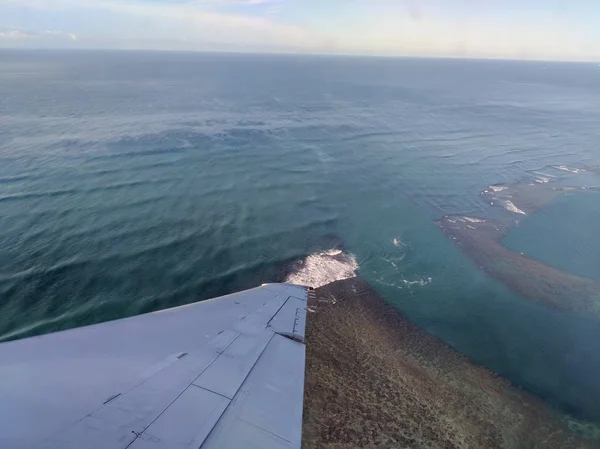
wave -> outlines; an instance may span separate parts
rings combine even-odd
[[[505,209],[512,212],[524,215],[526,215],[526,213],[522,210],[516,207],[512,201],[510,200],[506,200],[503,204]]]
[[[398,270],[398,266],[397,264],[402,262],[405,259],[406,255],[405,253],[404,253],[399,256],[392,259],[384,258],[382,259],[387,262],[392,266],[393,266],[395,270]]]
[[[406,285],[409,286],[417,285],[420,286],[425,286],[429,284],[433,281],[432,277],[428,277],[426,278],[420,279],[413,281],[409,281],[405,279],[400,280]]]
[[[384,260],[390,264],[396,269],[398,268],[396,263],[388,259],[384,258],[383,260]]]
[[[407,245],[399,239],[398,238],[394,238],[393,241],[394,246],[399,247],[406,247]]]
[[[101,168],[95,169],[93,168],[86,172],[83,172],[80,177],[97,177],[95,176],[118,174],[123,173],[128,174],[134,171],[137,173],[147,169],[162,168],[174,165],[175,160],[171,160],[167,161],[161,161],[152,163],[142,164],[136,164],[134,170],[130,167],[118,167],[102,169]]]
[[[491,205],[500,205],[507,211],[519,214],[526,215],[526,213],[515,205],[512,200],[515,186],[511,186],[491,185],[480,194],[487,197]],[[456,219],[464,222],[467,221],[476,222],[471,219],[465,220],[465,217]],[[532,186],[536,184],[528,184]]]
[[[561,166],[552,166],[552,168],[563,171],[566,171],[571,173],[578,174],[585,172],[587,171],[584,169],[571,168],[564,165],[559,165]]]
[[[539,176],[546,178],[554,179],[558,177],[556,176],[545,172],[537,171],[532,171],[533,174]]]
[[[376,282],[382,285],[395,288],[399,290],[402,290],[406,288],[417,287],[425,287],[433,282],[433,278],[431,277],[418,278],[415,280],[408,280],[404,278],[400,279],[400,285],[394,281],[395,282],[387,282],[383,277],[379,277]]]
[[[386,131],[382,132],[370,132],[358,134],[351,136],[343,138],[342,141],[354,141],[362,139],[369,139],[375,137],[401,136],[407,133],[403,132],[389,132]],[[437,139],[430,139],[435,141]]]
[[[15,183],[21,181],[27,180],[32,178],[32,176],[30,175],[19,175],[15,176],[11,176],[5,177],[0,178],[0,184],[4,184]]]
[[[126,151],[102,154],[100,155],[88,157],[86,161],[100,161],[107,160],[120,159],[124,158],[129,159],[135,157],[143,157],[161,155],[168,155],[182,153],[188,150],[182,147],[180,148],[150,149],[141,150],[133,151]]]
[[[339,255],[343,253],[342,250],[336,249],[332,249],[324,252],[325,255],[330,256],[335,256]]]
[[[356,277],[359,266],[357,261],[354,255],[345,253],[337,249],[331,249],[326,251],[313,254],[309,256],[298,264],[298,269],[292,273],[288,275],[285,281],[287,283],[317,288],[331,283],[340,280],[348,279]]]
[[[460,218],[463,221],[467,221],[473,223],[481,223],[485,222],[485,220],[471,217],[464,216]]]
[[[120,182],[98,186],[83,188],[73,188],[49,191],[41,192],[36,191],[32,192],[12,194],[0,196],[0,202],[19,201],[23,200],[52,198],[77,194],[91,193],[148,185],[160,185],[178,181],[178,178],[162,178],[164,179],[137,180]]]

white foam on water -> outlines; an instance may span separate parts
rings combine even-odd
[[[286,283],[301,285],[317,288],[331,283],[335,281],[353,278],[357,276],[357,271],[359,266],[354,255],[343,253],[342,251],[334,249],[314,254],[307,257],[301,264],[300,268],[295,272],[290,274],[286,279]]]
[[[398,238],[394,238],[393,241],[394,246],[399,247],[406,247],[407,245],[399,239]]]
[[[405,259],[406,255],[407,254],[402,254],[398,257],[394,257],[393,260],[385,258],[382,259],[391,265],[397,270],[398,268],[398,263],[400,263]]]
[[[386,282],[383,277],[380,277],[376,280],[379,284],[395,288],[401,290],[408,287],[409,288],[414,286],[423,287],[432,283],[433,279],[430,277],[428,277],[411,281],[404,279],[400,280],[401,284],[399,285],[393,282]]]
[[[338,249],[330,249],[332,250],[328,250],[321,254],[324,254],[330,256],[336,256],[342,254],[342,251]]]
[[[432,282],[432,278],[431,277],[427,277],[427,278],[415,280],[416,281],[409,281],[405,279],[402,279],[402,281],[405,285],[410,286],[416,285],[421,286],[425,286],[431,283]]]
[[[482,219],[480,219],[469,217],[464,216],[462,217],[461,217],[464,222],[465,220],[472,223],[482,223],[486,221]]]
[[[395,262],[385,258],[382,259],[387,262],[393,266],[393,267],[397,269],[398,268],[396,263]]]
[[[498,186],[492,185],[487,188],[491,189],[494,192],[500,192],[505,190],[509,188],[506,186]]]
[[[561,166],[552,166],[552,168],[554,168],[558,170],[565,171],[576,174],[579,174],[584,172],[587,170],[582,169],[570,168],[564,165],[559,165]]]
[[[511,200],[507,200],[504,202],[504,206],[506,210],[516,213],[524,215],[526,215],[526,213],[514,205]]]
[[[537,183],[544,184],[549,182],[549,178],[543,177],[542,178],[541,176],[534,181]]]

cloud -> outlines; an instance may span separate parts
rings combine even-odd
[[[262,5],[267,8],[277,6],[280,0],[205,0],[165,2],[132,0],[123,1],[115,0],[4,0],[37,11],[38,16],[54,10],[63,22],[77,23],[87,19],[88,29],[79,28],[72,34],[83,42],[101,42],[105,45],[116,48],[125,42],[128,48],[155,48],[157,42],[162,41],[161,50],[173,43],[172,49],[178,50],[176,42],[186,42],[186,49],[204,49],[206,44],[228,46],[231,50],[242,51],[247,47],[254,50],[277,51],[284,49],[305,52],[318,51],[330,45],[331,38],[322,33],[296,25],[272,20],[272,14],[254,15],[244,15],[238,8],[228,13],[221,12],[215,5],[244,5],[244,9],[251,5]]]
[[[102,6],[116,12],[123,13],[153,21],[157,21],[165,32],[175,31],[179,34],[185,34],[188,39],[194,39],[199,42],[206,41],[216,41],[230,44],[237,43],[242,44],[271,46],[278,45],[286,45],[297,50],[306,49],[316,49],[322,47],[328,40],[326,36],[294,25],[280,23],[265,17],[251,17],[235,14],[225,14],[200,10],[192,6],[157,6],[149,7],[134,3],[126,5],[111,3]]]
[[[68,42],[77,41],[78,39],[76,34],[59,30],[47,30],[43,32],[38,32],[22,30],[12,27],[0,27],[0,41],[9,42],[16,44],[36,43],[61,42]]]
[[[73,33],[67,32],[60,30],[48,30],[44,32],[45,36],[58,39],[65,39],[74,41],[78,40],[78,36]]]
[[[492,6],[473,0],[456,0],[445,2],[438,0],[233,0],[0,0],[0,16],[29,36],[34,29],[41,38],[29,40],[13,32],[13,42],[19,37],[24,46],[35,46],[43,40],[50,46],[90,48],[278,52],[362,54],[394,56],[398,55],[566,59],[598,59],[600,54],[599,32],[549,13],[545,15],[524,0],[524,6]],[[68,31],[43,36],[44,30],[55,28]],[[9,40],[7,31],[0,30],[3,41]],[[13,9],[11,18],[6,14]]]
[[[5,29],[0,28],[0,40],[7,40],[16,41],[34,39],[36,35],[24,32],[20,30],[9,28],[3,28]]]

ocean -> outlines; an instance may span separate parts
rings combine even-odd
[[[600,197],[595,190],[600,184],[600,70],[596,64],[577,63],[310,56],[80,51],[0,51],[0,339],[4,341],[138,314],[197,301],[274,281],[298,281],[318,285],[357,274],[413,322],[469,357],[573,416],[600,422],[600,323],[595,315],[553,307],[526,295],[481,266],[435,223],[441,216],[456,215],[510,223],[504,247],[575,276],[600,281]],[[570,186],[568,193],[529,210],[494,205],[482,192],[490,186],[525,185]]]

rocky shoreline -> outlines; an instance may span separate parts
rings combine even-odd
[[[471,362],[443,342],[419,329],[380,297],[362,280],[355,278],[335,282],[317,289],[311,294],[307,324],[307,346],[303,445],[306,449],[369,447],[396,448],[561,448],[590,448],[599,446],[600,432],[593,425],[573,421],[555,411],[535,397],[517,388],[488,370]]]

